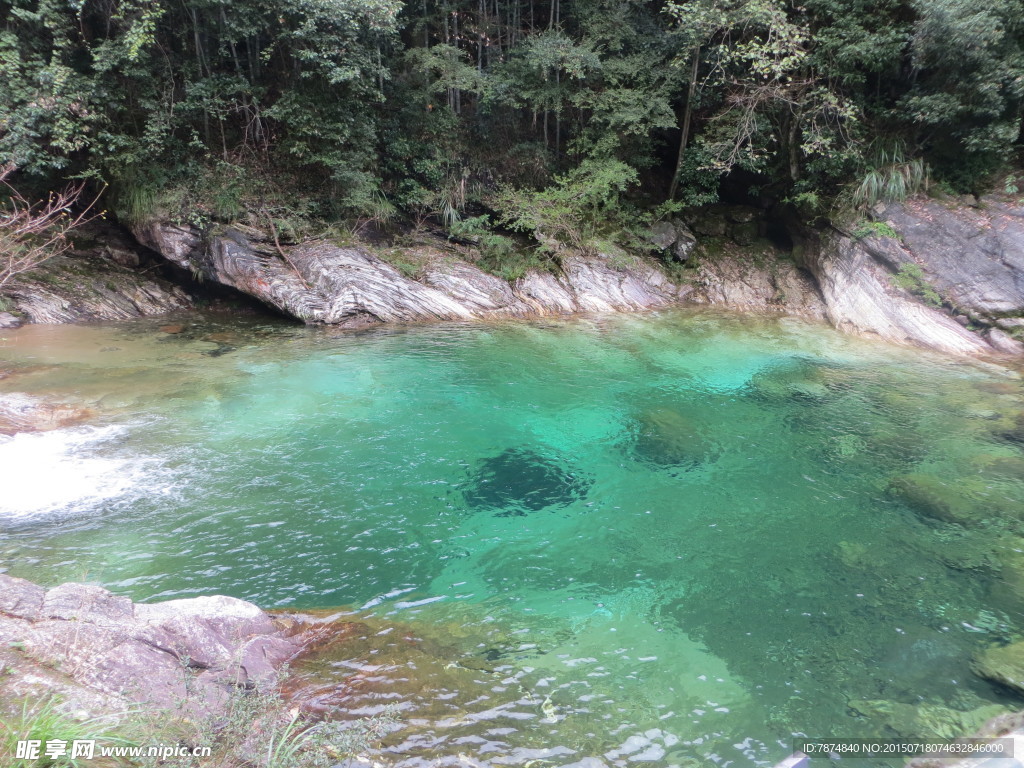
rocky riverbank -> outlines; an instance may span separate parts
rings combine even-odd
[[[56,695],[67,709],[95,714],[122,714],[139,705],[200,717],[222,717],[232,690],[258,688],[276,683],[278,670],[301,651],[304,641],[298,620],[271,616],[250,603],[223,595],[154,603],[135,603],[98,586],[70,583],[47,589],[27,581],[0,573],[0,699],[11,703],[27,698],[36,702]]]
[[[204,723],[203,738],[214,739],[219,729],[236,728],[240,695],[274,703],[273,709],[246,710],[247,717],[277,720],[278,724],[258,724],[271,729],[296,720],[304,711],[316,718],[337,716],[351,691],[336,681],[314,679],[316,662],[292,683],[283,680],[289,663],[354,640],[358,644],[376,631],[360,625],[305,616],[272,615],[245,601],[222,595],[139,604],[94,585],[68,583],[49,589],[0,573],[0,703],[0,717],[10,718],[25,700],[37,707],[44,701],[69,717],[91,723],[145,722],[162,733],[171,723]],[[1022,717],[994,704],[967,711],[926,703],[915,705],[883,700],[850,700],[850,711],[883,725],[886,736],[954,739],[969,733],[1000,735],[1020,726]],[[978,653],[973,666],[979,675],[1015,691],[1024,692],[1024,642],[990,647]],[[410,642],[409,652],[423,659],[419,640]],[[469,658],[452,660],[451,667],[477,664]],[[278,692],[283,681],[287,692],[283,699]],[[242,739],[241,750],[253,748]]]
[[[7,297],[20,315],[31,322],[121,319],[190,307],[194,299],[181,288],[150,274],[159,264],[236,295],[245,295],[272,309],[307,323],[359,327],[382,323],[559,315],[583,312],[636,311],[686,303],[707,304],[754,312],[777,312],[825,320],[844,332],[961,355],[1024,356],[1024,203],[1014,199],[986,198],[980,201],[922,199],[879,207],[849,230],[812,230],[798,225],[786,227],[756,208],[718,205],[690,211],[682,218],[658,224],[648,233],[649,253],[563,253],[556,271],[531,270],[511,283],[480,268],[474,249],[449,247],[443,241],[407,249],[414,268],[398,269],[378,248],[320,240],[282,246],[263,231],[240,225],[207,232],[159,219],[135,228],[135,245],[116,238],[101,248],[58,259],[17,283]],[[0,321],[17,322],[8,314]]]

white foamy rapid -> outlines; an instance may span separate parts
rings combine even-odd
[[[22,520],[34,517],[75,514],[104,501],[115,499],[142,485],[152,460],[147,458],[129,459],[96,455],[100,446],[124,435],[127,430],[119,426],[94,427],[86,426],[40,433],[22,433],[9,437],[0,437],[0,520]]]

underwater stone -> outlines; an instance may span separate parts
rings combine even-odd
[[[634,454],[641,460],[668,467],[695,467],[713,459],[715,451],[712,444],[705,438],[701,429],[691,418],[671,408],[652,408],[640,414],[637,419],[637,436],[633,448]]]
[[[1017,415],[1013,426],[1001,435],[1005,440],[1015,443],[1024,445],[1024,412]]]
[[[902,502],[920,516],[944,522],[968,526],[974,525],[993,515],[985,507],[964,496],[958,487],[951,486],[937,476],[923,473],[912,473],[893,478],[889,483],[887,489],[890,494]]]
[[[810,401],[820,401],[830,397],[830,391],[824,382],[823,369],[810,365],[797,365],[792,367],[775,368],[760,372],[751,378],[750,386],[756,397],[771,401],[790,399]]]
[[[1008,645],[992,647],[978,654],[972,663],[972,667],[976,673],[982,677],[1010,688],[1024,695],[1024,642],[1017,642]]]
[[[994,579],[989,587],[989,598],[994,604],[1004,606],[1010,610],[1017,611],[1024,605],[1024,539],[1008,537],[999,542],[999,546],[993,552],[998,572],[998,578]]]
[[[527,512],[568,505],[585,496],[591,481],[568,470],[555,461],[528,449],[514,448],[482,461],[474,474],[472,485],[464,493],[465,502],[473,508],[500,510],[499,515],[523,515]]]
[[[995,475],[1024,482],[1024,457],[1010,456],[994,456],[981,456],[972,462],[985,474]]]
[[[976,730],[989,720],[1007,712],[1006,708],[999,705],[989,705],[965,712],[934,704],[915,705],[885,700],[854,700],[849,703],[850,709],[856,714],[882,722],[898,736],[954,739]]]

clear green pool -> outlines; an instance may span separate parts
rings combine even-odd
[[[287,610],[347,606],[362,636],[314,662],[302,673],[357,714],[397,701],[403,721],[385,747],[403,765],[725,765],[768,764],[788,754],[793,736],[891,736],[922,728],[949,728],[1020,701],[971,674],[970,659],[976,649],[1017,638],[1024,630],[1024,531],[1024,453],[1004,436],[1024,407],[1020,380],[1008,372],[845,338],[823,327],[791,320],[679,311],[662,314],[487,325],[452,324],[346,334],[253,320],[186,317],[184,333],[163,334],[155,321],[111,326],[20,329],[0,340],[0,391],[59,395],[100,409],[98,425],[0,440],[0,556],[7,571],[48,584],[85,578],[141,600],[222,592]],[[948,494],[966,526],[928,516],[936,495]],[[910,476],[927,487],[926,498],[893,491],[893,478]]]

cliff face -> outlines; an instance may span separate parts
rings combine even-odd
[[[921,199],[874,208],[870,218],[854,226],[852,231],[804,232],[792,262],[758,252],[758,243],[745,240],[743,230],[730,230],[728,220],[697,221],[695,227],[706,242],[724,237],[733,247],[700,262],[698,288],[691,297],[744,310],[772,308],[794,314],[823,318],[843,332],[960,355],[1022,355],[1024,334],[1024,203],[995,198],[973,203]]]
[[[869,249],[877,238],[866,241],[844,236],[829,236],[813,256],[806,257],[807,268],[814,276],[824,301],[827,319],[839,330],[857,335],[877,338],[887,342],[913,345],[952,354],[983,355],[1017,351],[996,347],[980,334],[969,330],[940,308],[930,305],[899,284],[896,274],[874,257]]]
[[[999,351],[1021,354],[1024,348],[1014,336],[1024,332],[1024,203],[1007,199],[986,198],[972,205],[920,199],[897,205],[881,206],[874,212],[875,220],[886,226],[875,229],[881,234],[861,240],[860,245],[867,256],[887,269],[910,277],[911,292],[929,294],[933,304],[940,301],[947,314]]]

